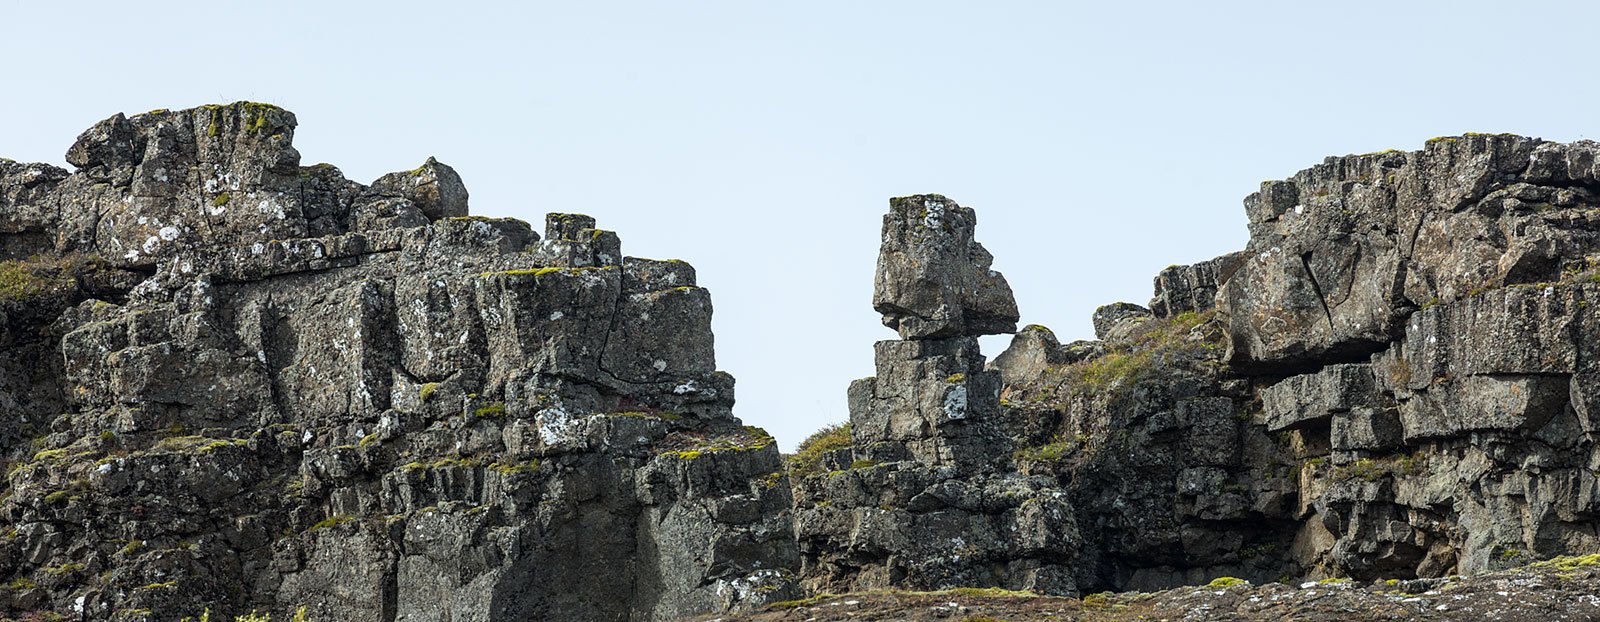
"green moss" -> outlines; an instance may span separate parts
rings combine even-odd
[[[129,540],[117,553],[118,555],[126,557],[134,554],[146,546],[145,540]]]
[[[646,419],[656,419],[668,421],[678,421],[684,418],[680,415],[663,411],[653,411],[630,411],[606,413],[607,416],[637,418]]]
[[[952,589],[941,593],[946,593],[958,596],[983,597],[1030,598],[1039,596],[1031,591],[1019,590],[1010,590],[994,587],[982,588],[964,587]]]
[[[423,403],[428,403],[440,385],[440,383],[434,382],[428,382],[430,383],[425,383],[420,386],[418,396],[420,401]]]
[[[503,418],[506,414],[506,408],[504,402],[496,402],[478,408],[473,411],[475,416],[481,418],[489,418],[498,419]]]
[[[37,588],[37,583],[32,579],[28,577],[18,577],[5,586],[10,590],[16,592],[23,592]]]
[[[1528,565],[1535,568],[1549,568],[1566,571],[1571,571],[1584,568],[1600,566],[1600,553],[1577,556],[1560,556]]]
[[[853,470],[866,469],[875,467],[879,464],[877,461],[869,460],[854,460],[851,464],[850,468]]]
[[[231,194],[225,191],[215,196],[211,202],[212,207],[220,207],[228,204],[231,200]]]
[[[1248,585],[1249,581],[1229,576],[1223,576],[1215,579],[1208,583],[1206,587],[1219,588],[1225,588],[1240,585]]]
[[[826,593],[822,593],[811,597],[802,599],[775,602],[767,605],[766,609],[770,611],[776,611],[793,609],[815,605],[823,601],[835,597],[831,594]]]
[[[53,566],[47,567],[42,570],[52,576],[60,576],[81,571],[85,569],[85,564],[74,562],[69,562]]]
[[[951,375],[946,378],[944,382],[948,384],[955,384],[963,382],[965,379],[965,375],[962,373],[957,373]]]
[[[1150,366],[1151,358],[1148,353],[1138,352],[1112,352],[1087,362],[1083,365],[1081,378],[1083,383],[1093,388],[1103,388],[1130,380],[1141,374]]]
[[[743,426],[739,432],[708,438],[691,435],[679,435],[669,436],[669,442],[683,448],[663,452],[659,455],[676,457],[683,460],[694,460],[708,454],[727,452],[741,452],[759,450],[772,445],[775,441],[764,429],[752,426]]]
[[[64,490],[59,490],[49,493],[43,497],[43,501],[49,505],[59,505],[70,501],[71,497],[70,491]]]
[[[406,471],[417,471],[429,469],[436,469],[460,467],[471,467],[480,465],[480,460],[472,458],[459,456],[440,458],[429,462],[413,461],[399,467]]]
[[[175,590],[177,587],[177,581],[166,581],[168,582],[157,583],[153,583],[142,586],[137,589],[148,590]]]
[[[349,523],[356,519],[352,516],[344,514],[334,514],[311,526],[307,531],[310,532],[335,527]]]
[[[543,268],[509,270],[498,272],[480,274],[480,277],[486,277],[499,275],[508,276],[529,276],[538,277],[553,273],[560,272],[570,268],[554,267],[541,267]]]
[[[1339,480],[1359,479],[1371,482],[1387,477],[1399,475],[1413,476],[1425,472],[1427,468],[1426,458],[1419,454],[1395,456],[1380,459],[1362,459],[1337,467],[1331,472],[1331,476]]]
[[[365,436],[359,441],[358,446],[364,448],[376,445],[380,442],[377,434],[369,434]]]
[[[829,453],[851,447],[852,443],[850,424],[846,423],[827,426],[811,435],[801,443],[794,454],[788,458],[788,469],[792,476],[806,477],[820,472],[822,459]]]
[[[68,455],[68,450],[64,448],[40,451],[34,454],[33,461],[59,461],[65,459]]]
[[[36,257],[26,260],[16,260],[0,261],[0,302],[26,303],[41,297],[64,292],[75,286],[78,274],[95,268],[98,263],[78,258],[42,258]]]
[[[499,462],[491,463],[488,468],[498,473],[506,475],[526,474],[538,470],[540,463],[537,459],[533,459],[523,462]]]
[[[219,439],[196,435],[187,435],[164,438],[152,447],[152,451],[165,452],[173,452],[206,454],[223,448],[248,446],[250,440],[246,438],[232,439]]]

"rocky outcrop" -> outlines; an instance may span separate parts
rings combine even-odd
[[[1232,576],[1256,581],[1338,578],[1401,580],[1487,572],[1550,557],[1600,551],[1594,480],[1596,385],[1594,343],[1599,343],[1600,183],[1594,143],[1561,144],[1507,135],[1435,138],[1423,150],[1332,158],[1285,181],[1268,182],[1245,202],[1252,234],[1248,249],[1199,264],[1167,268],[1157,278],[1150,308],[1118,302],[1094,313],[1097,341],[1061,344],[1047,328],[1029,325],[990,366],[1003,383],[995,412],[967,422],[989,422],[973,466],[927,451],[888,452],[872,446],[890,439],[909,449],[923,445],[939,419],[888,438],[860,395],[891,396],[895,405],[928,404],[928,381],[961,365],[902,371],[896,361],[943,361],[925,345],[879,344],[879,375],[852,386],[852,448],[825,463],[831,471],[796,479],[797,525],[808,586],[831,589],[891,586],[918,589],[972,586],[1045,591],[1150,590]],[[897,549],[903,543],[949,542],[950,533],[866,529],[875,502],[901,526],[921,519],[915,499],[931,480],[875,476],[924,466],[958,465],[938,481],[941,503],[962,508],[967,534],[999,534],[965,550],[963,561],[992,570],[955,576],[924,572],[916,560],[956,546]],[[922,283],[956,281],[965,269],[927,260],[927,267],[879,269],[878,289],[951,301]],[[904,249],[904,228],[888,226],[884,256],[948,256]],[[1053,583],[1009,570],[1035,563],[1067,571]],[[1002,522],[1042,503],[1052,518],[1027,526]],[[989,265],[982,253],[969,268]]]
[[[1013,450],[1000,411],[1001,372],[987,369],[975,336],[1012,330],[1018,314],[1004,276],[990,269],[991,258],[974,239],[975,214],[940,195],[894,198],[885,219],[876,282],[875,306],[904,339],[876,343],[876,376],[856,381],[849,388],[850,422],[837,449],[796,470],[796,529],[807,587],[820,591],[905,587],[933,589],[967,585],[998,585],[1056,593],[1073,592],[1072,553],[1076,536],[1073,518],[1050,480],[1017,473],[995,458]]]
[[[1413,614],[1454,576],[1600,550],[1595,439],[1600,427],[1600,145],[1481,135],[1434,139],[1423,150],[1332,158],[1246,199],[1252,240],[1244,251],[1160,273],[1149,307],[1115,302],[1094,312],[1095,340],[1062,344],[1047,327],[1026,325],[992,362],[979,352],[978,336],[1013,332],[1020,316],[1008,285],[975,235],[975,212],[937,194],[893,199],[885,217],[872,306],[900,338],[875,344],[876,374],[849,386],[850,423],[821,432],[785,462],[770,437],[733,417],[733,378],[716,370],[709,298],[688,263],[625,257],[619,237],[580,214],[550,214],[543,226],[467,215],[469,196],[457,172],[434,160],[363,186],[328,165],[300,166],[293,115],[273,106],[243,103],[109,118],[83,134],[67,154],[74,171],[0,159],[0,452],[9,469],[0,506],[0,616],[134,621],[259,612],[321,620],[660,620],[743,611],[810,593],[878,589],[996,588],[1057,595],[1166,588],[1232,576],[1199,601],[1188,591],[1096,602],[1189,617],[1197,611],[1284,614],[1270,605],[1328,585],[1375,581],[1371,596],[1338,597],[1351,608],[1416,587],[1384,610]],[[1595,560],[1581,556],[1547,566],[1587,577]],[[1548,575],[1536,571],[1494,586],[1515,592]],[[1294,590],[1273,581],[1340,579]]]
[[[624,257],[617,235],[582,215],[551,214],[541,234],[522,221],[467,216],[468,195],[455,171],[435,160],[362,186],[327,165],[302,167],[291,143],[296,119],[286,111],[258,103],[108,118],[83,134],[67,155],[76,172],[35,164],[0,163],[0,441],[9,465],[0,543],[0,605],[7,613],[120,620],[173,620],[209,609],[218,616],[260,611],[287,619],[298,610],[317,620],[673,619],[794,597],[795,552],[785,471],[772,438],[732,417],[733,378],[715,369],[709,296],[687,263]]]

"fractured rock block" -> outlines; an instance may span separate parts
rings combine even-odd
[[[1367,364],[1339,364],[1328,366],[1317,372],[1290,377],[1262,390],[1261,397],[1269,431],[1277,431],[1302,426],[1327,419],[1336,413],[1346,412],[1356,407],[1380,404],[1383,400],[1378,393],[1371,366]]]
[[[489,362],[488,380],[491,385],[502,385],[512,378],[532,374],[544,374],[582,379],[599,377],[601,360],[611,328],[621,285],[621,271],[614,267],[546,268],[531,270],[518,270],[481,275],[476,281],[477,306],[485,333]]]
[[[1240,251],[1195,264],[1180,266],[1171,266],[1163,270],[1155,279],[1155,294],[1148,307],[1156,318],[1172,317],[1188,311],[1201,312],[1213,309],[1218,290],[1238,269],[1251,254],[1247,251]]]
[[[877,343],[877,377],[852,384],[852,435],[860,442],[922,439],[940,435],[941,426],[991,416],[998,405],[999,373],[982,370],[982,357],[974,337],[948,340],[882,341]]]
[[[392,295],[384,284],[374,281],[360,281],[331,292],[322,292],[309,288],[296,293],[304,297],[296,304],[287,299],[274,302],[279,319],[266,348],[267,365],[276,367],[277,394],[288,414],[300,421],[347,417],[362,412],[379,412],[389,407],[393,367],[397,361],[397,348],[392,339],[395,322]]]
[[[1383,451],[1399,447],[1403,441],[1402,429],[1397,411],[1392,408],[1373,408],[1361,406],[1333,416],[1331,426],[1331,448],[1338,451],[1362,450],[1367,451]]]
[[[1570,397],[1570,380],[1564,375],[1476,375],[1440,382],[1400,403],[1399,412],[1405,438],[1408,443],[1416,439],[1450,436],[1473,430],[1516,430],[1537,431],[1565,408]]]
[[[1003,275],[991,269],[992,257],[974,238],[975,212],[939,195],[918,195],[891,199],[891,211],[885,215],[873,297],[874,308],[883,315],[883,324],[898,331],[902,339],[935,339],[1012,332],[1019,317],[1013,295]]]

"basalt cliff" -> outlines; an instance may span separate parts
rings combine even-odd
[[[1246,198],[1251,240],[1244,251],[1160,273],[1149,305],[1111,304],[1094,313],[1096,340],[1062,343],[1045,326],[1016,327],[1023,315],[978,237],[976,212],[938,194],[895,198],[885,218],[872,306],[898,338],[875,344],[876,375],[848,387],[849,423],[821,431],[786,458],[767,434],[733,417],[733,378],[715,368],[709,298],[688,263],[624,257],[618,236],[582,214],[550,214],[541,233],[521,221],[470,216],[461,177],[437,160],[360,185],[330,165],[300,166],[293,114],[270,105],[244,103],[108,118],[85,132],[66,154],[74,169],[0,161],[0,455],[9,464],[0,511],[0,618],[170,620],[203,616],[313,620],[672,620],[704,615],[841,620],[859,613],[884,619],[961,618],[966,597],[1022,599],[1010,619],[1148,615],[1197,618],[1484,616],[1489,610],[1600,613],[1583,595],[1600,583],[1600,453],[1600,227],[1600,145],[1487,134],[1433,139],[1421,150],[1332,158]],[[1010,349],[986,361],[978,336],[1015,332]],[[1204,592],[1072,598],[1210,584]],[[874,593],[830,602],[823,593]]]

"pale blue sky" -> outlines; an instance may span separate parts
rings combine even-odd
[[[1046,324],[1066,339],[1092,336],[1088,316],[1100,303],[1149,300],[1152,277],[1165,265],[1198,261],[1243,247],[1246,237],[1240,200],[1265,179],[1283,178],[1330,155],[1419,147],[1434,135],[1508,131],[1567,141],[1596,134],[1597,4],[1588,2],[936,2],[932,1],[386,2],[358,8],[335,2],[52,2],[0,0],[0,57],[8,60],[0,106],[0,157],[58,163],[77,133],[110,114],[246,99],[277,103],[298,113],[303,163],[330,162],[364,183],[435,156],[459,169],[471,192],[474,213],[540,222],[545,211],[585,211],[619,232],[629,255],[689,260],[713,293],[719,364],[739,378],[737,415],[776,434],[787,448],[824,423],[844,420],[847,381],[871,374],[871,343],[892,337],[869,307],[879,222],[890,196],[936,191],[979,210],[979,235],[1016,291],[1024,322]],[[993,337],[984,344],[992,357],[1007,340]]]

